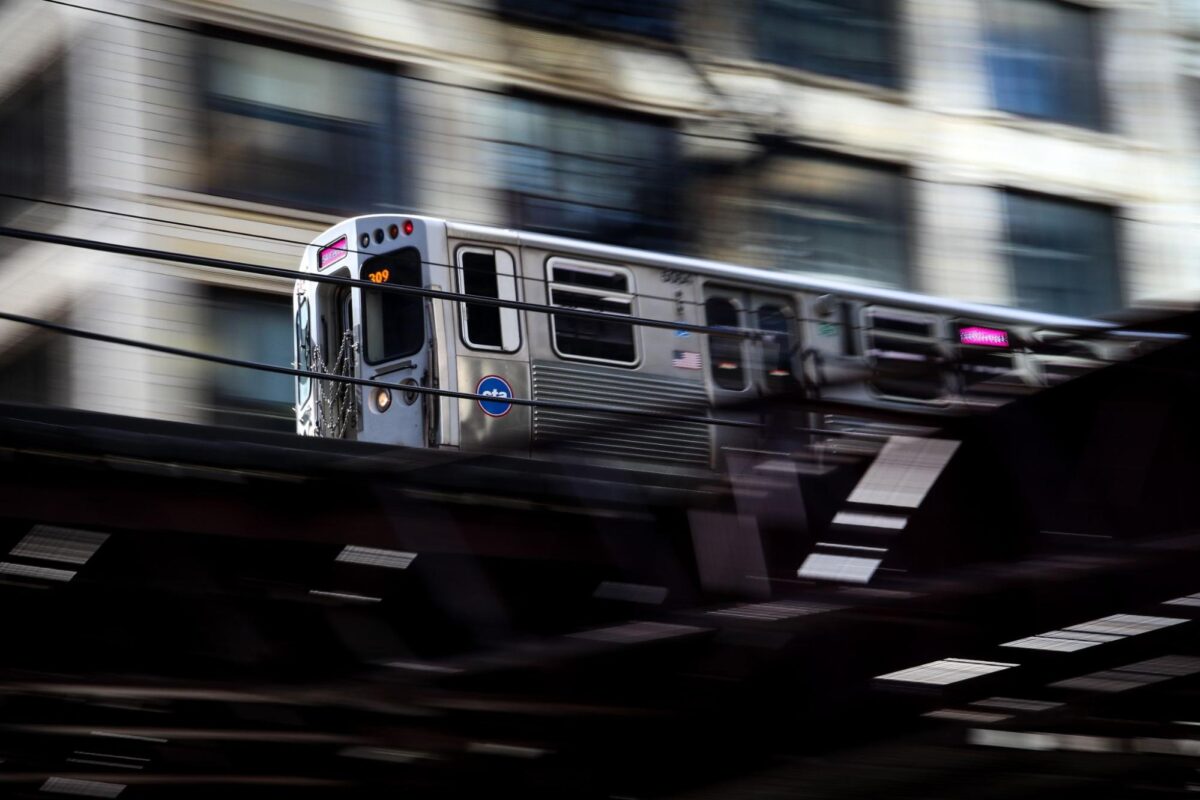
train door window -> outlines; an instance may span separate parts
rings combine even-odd
[[[620,317],[630,317],[634,314],[633,279],[629,271],[622,268],[587,264],[552,258],[548,265],[550,306],[601,312],[614,316],[614,320],[594,319],[558,314],[551,314],[552,337],[555,351],[564,358],[610,363],[631,366],[637,364],[638,358],[634,325],[620,321]]]
[[[516,282],[513,257],[510,253],[500,250],[470,248],[459,250],[458,257],[460,291],[465,294],[511,301],[517,300]],[[464,341],[470,348],[514,353],[520,346],[518,309],[460,302],[461,324]]]
[[[352,291],[347,287],[339,288],[338,297],[338,329],[343,337],[352,335],[353,329],[353,320]]]
[[[424,300],[420,296],[392,291],[384,291],[365,289],[362,294],[363,314],[363,335],[365,342],[365,360],[372,365],[414,355],[424,346],[425,336]],[[373,257],[364,262],[361,269],[362,279],[381,284],[421,287],[422,283],[422,265],[419,250],[409,247],[390,253]]]
[[[339,364],[345,365],[348,361],[347,354],[351,352],[354,343],[353,330],[352,291],[347,287],[332,287],[330,320],[331,328],[327,331],[326,348],[324,355],[327,369]],[[339,368],[345,374],[345,366]]]
[[[296,315],[296,369],[307,371],[313,371],[313,361],[311,349],[311,319],[308,298],[302,297],[298,300]],[[297,376],[297,403],[299,407],[307,403],[311,394],[311,379],[306,376]]]
[[[717,386],[725,390],[739,391],[746,388],[746,377],[744,368],[742,339],[738,337],[715,336],[709,335],[710,372]],[[712,327],[735,329],[740,328],[738,307],[732,299],[725,297],[710,297],[705,302],[706,324]]]
[[[761,342],[762,370],[767,388],[776,391],[788,389],[792,382],[790,328],[790,315],[783,306],[775,304],[761,304],[756,308],[757,326],[763,337]]]

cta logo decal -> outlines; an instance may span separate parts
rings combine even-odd
[[[332,243],[320,249],[318,253],[319,268],[323,269],[343,259],[347,254],[348,250],[348,243],[347,236],[343,235]]]
[[[490,417],[501,417],[507,414],[513,406],[508,400],[514,396],[511,387],[502,377],[491,375],[482,378],[477,385],[475,394],[494,399],[479,399],[478,403],[482,411]]]

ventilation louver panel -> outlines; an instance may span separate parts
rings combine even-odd
[[[631,459],[683,465],[708,466],[711,458],[710,426],[702,422],[660,421],[616,413],[610,414],[538,406],[533,408],[533,441],[535,449],[553,449],[609,458]],[[587,365],[566,365],[549,362],[535,362],[531,367],[534,399],[585,403],[619,409],[698,416],[707,416],[707,392],[701,383],[644,375],[627,370]]]

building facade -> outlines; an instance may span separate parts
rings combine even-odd
[[[33,0],[0,2],[0,144],[0,225],[292,269],[314,233],[343,216],[399,209],[868,282],[965,299],[1078,315],[1098,314],[1131,305],[1191,301],[1200,289],[1200,183],[1197,172],[1200,5],[1162,0],[470,0],[356,0],[334,3],[264,0],[86,1],[87,10]],[[4,310],[132,338],[273,363],[291,363],[289,282],[5,238],[0,248],[0,305]],[[127,414],[291,429],[291,379],[80,340],[0,322],[0,396]]]

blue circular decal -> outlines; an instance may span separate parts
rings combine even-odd
[[[496,399],[479,399],[478,403],[482,411],[489,416],[496,417],[501,417],[507,414],[512,409],[512,404],[506,401],[513,396],[511,387],[502,377],[490,375],[482,378],[477,385],[475,394]]]

